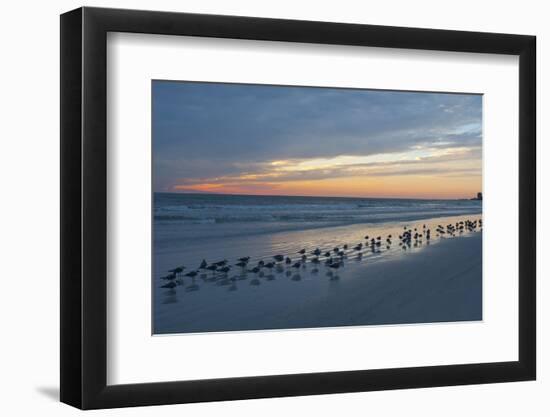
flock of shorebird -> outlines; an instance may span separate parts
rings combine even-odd
[[[230,291],[236,290],[237,281],[247,279],[250,273],[254,276],[249,285],[261,285],[260,277],[269,280],[275,279],[273,272],[283,273],[295,281],[301,280],[300,270],[306,268],[307,262],[315,266],[311,271],[314,275],[319,272],[318,266],[323,265],[328,268],[326,275],[333,281],[340,278],[333,272],[344,266],[344,261],[351,258],[361,260],[365,253],[381,253],[384,247],[388,251],[392,246],[394,237],[389,233],[384,240],[382,236],[364,236],[364,241],[351,245],[346,244],[328,249],[316,248],[310,251],[304,248],[298,251],[294,258],[287,255],[277,254],[266,260],[260,259],[253,265],[250,256],[241,257],[232,264],[226,259],[210,263],[203,259],[197,268],[185,273],[186,267],[182,265],[169,270],[168,274],[159,278],[163,281],[167,281],[160,287],[172,290],[179,286],[184,286],[186,291],[196,291],[200,288],[196,281],[197,276],[205,282],[213,282],[221,286],[229,286]],[[433,231],[425,225],[417,228],[409,228],[405,225],[402,233],[398,235],[399,246],[405,251],[414,247],[420,246],[425,242],[429,244]],[[458,221],[454,224],[438,225],[434,231],[436,238],[447,237],[454,237],[467,231],[474,232],[482,229],[482,219]],[[230,273],[234,268],[238,270],[236,275],[229,277]]]

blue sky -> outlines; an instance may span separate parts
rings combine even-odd
[[[363,194],[380,195],[384,178],[393,194],[400,195],[395,183],[397,177],[407,184],[424,182],[438,184],[434,189],[443,190],[445,178],[451,187],[453,178],[462,178],[474,188],[481,188],[482,95],[405,92],[369,90],[206,83],[153,81],[153,133],[154,191],[195,191],[241,193],[318,195],[321,189],[332,195],[339,192],[335,180],[353,182],[355,186],[343,191],[354,195],[363,188]],[[471,192],[457,188],[457,194]],[[378,180],[374,188],[373,177]]]

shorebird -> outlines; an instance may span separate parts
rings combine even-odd
[[[180,266],[168,271],[169,272],[170,272],[177,275],[178,274],[182,272],[185,268],[185,266]]]
[[[298,251],[301,256],[294,259],[290,256],[281,254],[273,255],[271,260],[259,260],[254,268],[248,270],[250,256],[240,258],[232,265],[242,268],[234,278],[228,278],[227,273],[231,271],[232,267],[226,259],[208,264],[204,258],[198,267],[184,275],[185,266],[179,266],[170,270],[166,276],[160,276],[159,279],[166,280],[162,288],[168,288],[172,291],[177,285],[183,285],[183,289],[192,287],[185,287],[184,277],[192,277],[194,286],[196,276],[200,276],[204,282],[215,282],[221,285],[229,285],[226,281],[233,283],[239,280],[266,277],[268,281],[276,276],[271,274],[276,267],[276,273],[285,273],[287,277],[302,273],[301,269],[306,269],[309,261],[313,264],[309,270],[313,273],[320,270],[317,265],[324,263],[330,273],[344,266],[344,259],[350,259],[359,260],[372,251],[373,254],[382,254],[381,245],[388,251],[393,247],[393,234],[387,234],[385,239],[380,236],[364,236],[365,240],[356,244],[349,244],[336,245],[332,249],[323,251],[318,246],[312,250],[305,248]],[[440,225],[419,224],[415,227],[404,226],[402,232],[396,237],[398,245],[404,250],[421,247],[424,243],[429,244],[432,233],[432,226],[437,237],[454,237],[465,232],[472,232],[481,231],[482,225],[482,219],[468,219]],[[215,272],[208,275],[206,270]],[[255,277],[246,273],[256,273]],[[370,247],[371,251],[365,252]]]
[[[162,277],[161,278],[161,279],[166,280],[172,280],[176,279],[176,274],[173,273]]]

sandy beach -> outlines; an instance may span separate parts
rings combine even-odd
[[[375,325],[482,320],[482,231],[467,231],[454,235],[432,236],[431,240],[403,249],[396,237],[406,228],[436,228],[438,224],[454,224],[460,221],[479,219],[480,215],[437,217],[409,223],[398,222],[331,227],[220,239],[217,243],[209,240],[179,247],[173,242],[157,254],[155,266],[154,293],[154,334],[308,328],[359,325]],[[208,262],[226,258],[232,264],[247,254],[253,254],[247,268],[232,267],[227,274],[203,271],[194,278],[182,276],[181,284],[172,289],[160,288],[166,282],[157,278],[171,266],[179,264],[192,265],[208,255]],[[318,247],[324,251],[338,246],[341,250],[346,242],[348,246],[341,268],[335,268],[313,263],[311,252]],[[275,253],[292,254],[293,259],[299,259],[302,247],[307,250],[307,260],[298,267],[281,263],[270,269],[252,273],[251,269],[259,260],[270,261]],[[369,246],[355,251],[353,244],[364,241],[365,234],[384,236],[384,244],[374,251]],[[385,240],[388,235],[394,236],[390,245]]]

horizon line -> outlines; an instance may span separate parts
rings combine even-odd
[[[175,191],[157,191],[153,190],[152,194],[172,194],[195,195],[203,195],[230,196],[253,197],[285,197],[308,198],[332,198],[355,199],[388,199],[411,200],[455,200],[478,201],[483,201],[476,198],[477,192],[470,198],[465,197],[447,198],[410,197],[380,197],[358,196],[343,196],[299,195],[269,194],[239,194],[229,193],[207,192],[197,192]],[[482,194],[482,191],[478,192]]]

